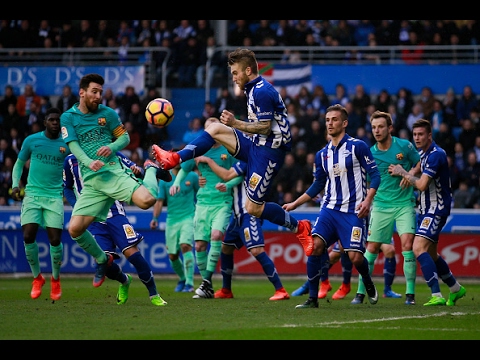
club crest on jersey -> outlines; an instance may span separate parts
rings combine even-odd
[[[66,148],[64,147],[60,147],[59,150],[63,155],[66,151]]]
[[[222,161],[226,161],[228,157],[227,154],[221,154],[221,159]]]
[[[107,125],[106,124],[106,118],[98,118],[98,125],[103,126]]]
[[[421,225],[420,226],[421,229],[427,229],[429,228],[432,221],[432,218],[428,217],[425,217],[422,221]]]
[[[256,189],[262,178],[261,176],[256,173],[253,173],[249,180],[248,185],[250,190],[251,189],[253,191]]]
[[[403,153],[400,153],[396,155],[396,159],[401,161],[402,159],[403,161],[404,157]]]

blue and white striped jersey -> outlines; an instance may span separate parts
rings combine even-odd
[[[249,122],[267,121],[272,121],[271,126],[271,131],[268,136],[257,134],[252,135],[252,139],[256,144],[272,148],[281,148],[285,150],[291,150],[291,144],[292,140],[290,126],[287,116],[287,110],[282,98],[276,89],[265,79],[261,75],[245,85],[245,94],[247,99],[248,119]]]
[[[380,182],[380,174],[370,149],[364,141],[350,137],[347,133],[337,146],[333,146],[331,141],[322,149],[316,153],[314,172],[314,181],[306,193],[313,198],[325,189],[324,195],[321,207],[340,211],[346,213],[357,213],[356,209],[361,202],[365,199],[367,191],[367,174],[370,176],[370,188],[378,189]]]
[[[429,176],[432,180],[426,190],[420,193],[420,200],[419,209],[421,214],[433,214],[443,216],[449,216],[451,209],[452,197],[451,182],[446,152],[434,142],[424,153],[422,149],[419,151],[421,159],[421,173]]]

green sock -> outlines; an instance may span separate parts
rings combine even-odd
[[[378,254],[374,254],[368,251],[367,250],[364,254],[364,255],[368,262],[369,268],[369,274],[372,275],[374,268],[374,263],[376,259],[378,256]],[[366,290],[361,275],[359,275],[359,278],[357,294],[358,293],[366,295]]]
[[[185,281],[185,275],[184,273],[182,260],[179,258],[177,259],[172,261],[171,259],[170,261],[171,267],[178,276],[180,281]]]
[[[416,278],[417,264],[415,256],[413,251],[403,251],[402,253],[404,260],[404,264],[403,269],[406,282],[406,294],[415,294],[415,286]]]
[[[76,238],[72,238],[81,248],[96,259],[97,263],[104,263],[107,261],[107,257],[104,251],[100,247],[91,233],[87,229],[83,234]]]
[[[215,272],[220,256],[221,249],[222,243],[221,241],[213,241],[213,239],[210,243],[210,248],[208,256],[207,269],[209,271],[213,274]]]
[[[182,254],[184,259],[183,260],[184,272],[186,279],[186,284],[189,285],[193,286],[194,284],[194,258],[193,251],[188,251]]]
[[[143,184],[154,197],[156,198],[158,194],[158,180],[156,177],[157,170],[158,169],[153,166],[152,166],[146,170],[144,175]]]
[[[52,276],[56,281],[59,277],[61,264],[62,264],[63,256],[63,243],[61,243],[57,246],[50,245],[50,253],[52,269]]]
[[[197,251],[196,254],[196,263],[199,271],[203,279],[207,275],[205,274],[207,266],[207,252],[205,251],[200,251],[202,252]]]
[[[24,243],[26,258],[29,264],[32,273],[34,278],[36,278],[41,272],[40,270],[38,245],[35,240],[34,242],[30,244],[26,244]]]

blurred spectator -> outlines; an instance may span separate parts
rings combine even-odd
[[[345,87],[343,84],[338,83],[335,87],[335,92],[333,100],[332,99],[331,104],[340,104],[344,107],[349,100],[350,100]]]
[[[326,94],[323,86],[316,84],[313,89],[311,102],[312,106],[317,114],[318,117],[322,120],[324,120],[325,116],[326,110],[330,105],[330,101],[327,94]]]
[[[136,37],[135,46],[139,47],[143,46],[144,40],[149,39],[149,40],[153,37],[151,26],[151,20],[141,20],[140,23],[140,28],[138,34],[136,34]]]
[[[376,27],[375,34],[375,35],[378,45],[383,46],[398,45],[398,43],[395,38],[395,32],[392,20],[380,20],[380,24]]]
[[[105,89],[102,96],[102,104],[106,106],[108,106],[108,102],[112,99],[115,98],[112,88],[109,87]],[[59,104],[56,105],[61,111],[63,108],[63,106],[61,107],[58,106]],[[65,92],[65,89],[63,89],[62,93],[62,95],[64,90]]]
[[[366,92],[364,86],[361,84],[357,84],[355,88],[355,92],[353,97],[351,101],[354,113],[361,118],[360,126],[364,126],[364,119],[366,119],[367,109],[370,104],[371,104],[371,100],[370,96]]]
[[[290,46],[295,44],[295,31],[293,27],[289,24],[288,20],[278,20],[278,25],[276,30],[275,31],[275,39],[278,46]]]
[[[463,146],[465,152],[468,152],[473,149],[473,148],[475,144],[475,139],[477,135],[473,122],[470,118],[468,118],[463,120],[462,125],[462,129],[459,135],[459,141]]]
[[[448,156],[453,156],[455,153],[455,144],[456,140],[447,122],[444,121],[440,123],[438,130],[433,136],[433,140],[443,149],[444,149]]]
[[[10,132],[12,128],[16,128],[24,136],[26,129],[26,117],[20,117],[17,110],[15,105],[13,103],[9,103],[7,111],[9,112],[3,117],[3,122],[2,126],[3,130],[1,136],[6,136]]]
[[[28,116],[26,116],[27,121],[26,126],[27,124],[27,132],[31,134],[36,132],[43,131],[45,128],[44,121],[45,117],[45,113],[42,112],[42,108],[34,102],[30,102],[30,111]],[[29,135],[26,132],[25,136]]]
[[[294,198],[297,198],[296,193],[297,181],[302,178],[302,169],[300,165],[296,163],[295,155],[291,152],[286,152],[284,163],[275,177],[273,181],[273,189],[275,189],[277,194],[279,198],[283,201],[283,194],[288,193],[286,192],[295,193]],[[279,204],[283,206],[283,203]]]
[[[40,20],[40,22],[37,30],[36,47],[40,47],[38,48],[44,47],[44,42],[47,38],[53,41],[54,41],[55,37],[55,33],[51,26],[50,25],[49,20]]]
[[[41,101],[40,112],[44,114],[46,113],[46,111],[52,107],[52,102],[51,104],[50,96],[46,95],[42,95],[44,96],[41,96]]]
[[[459,124],[456,112],[458,100],[455,94],[454,89],[450,87],[446,92],[443,98],[442,102],[444,113],[444,121],[448,123],[453,132],[454,127],[459,127]]]
[[[118,55],[118,59],[120,63],[125,62],[128,60],[128,53],[130,46],[130,42],[128,37],[127,36],[123,36],[120,40],[118,49],[117,51]]]
[[[13,86],[8,84],[7,84],[4,89],[4,95],[2,99],[0,101],[0,119],[4,119],[4,118],[8,113],[8,105],[12,103],[15,107],[17,102],[17,97],[14,92]],[[0,123],[1,125],[1,120]]]
[[[409,41],[405,45],[409,46],[414,48],[400,50],[402,54],[401,56],[402,60],[407,64],[417,64],[423,59],[424,47],[425,44],[419,39],[416,31],[411,30],[409,33]]]
[[[299,114],[302,116],[306,114],[307,113],[307,109],[310,105],[312,100],[312,96],[310,90],[305,86],[301,86],[297,95],[295,98],[296,103],[298,107]]]
[[[20,117],[27,117],[30,115],[31,107],[30,105],[33,101],[39,108],[41,105],[41,97],[36,94],[31,84],[26,84],[24,88],[24,92],[18,96],[17,101],[16,108],[18,113]]]
[[[0,141],[0,166],[3,165],[8,157],[16,161],[17,157],[17,153],[13,148],[6,138],[1,138]]]
[[[92,24],[92,21],[87,19],[88,20],[80,20],[80,28],[79,32],[80,42],[80,46],[85,46],[89,40],[94,42],[97,37],[96,30]]]
[[[454,163],[459,172],[462,172],[463,170],[466,166],[466,158],[463,145],[460,141],[455,143]]]
[[[460,127],[464,120],[470,117],[470,113],[472,109],[479,106],[479,102],[476,95],[473,91],[472,87],[469,85],[465,85],[463,88],[463,92],[460,98],[457,103],[456,112],[457,117]]]
[[[228,32],[228,45],[233,46],[244,46],[244,39],[247,38],[253,39],[253,34],[250,30],[248,25],[247,20],[235,20],[235,24],[232,27]]]
[[[202,123],[204,124],[206,120],[210,117],[216,117],[217,115],[215,106],[211,101],[207,101],[204,103],[204,107],[202,111],[202,115],[201,120],[202,118]]]
[[[405,87],[401,87],[398,91],[396,97],[395,104],[397,111],[397,118],[398,120],[396,124],[396,132],[398,133],[401,128],[407,128],[407,118],[410,113],[414,103],[413,97],[411,91]]]
[[[295,97],[288,94],[287,89],[286,87],[282,87],[279,89],[279,93],[283,100],[286,106],[293,102],[297,102],[296,101]]]
[[[477,158],[477,162],[480,162],[480,134],[476,136],[475,140],[475,144],[473,148],[473,150],[475,153]]]
[[[70,85],[67,84],[63,86],[61,95],[58,99],[56,105],[57,108],[64,112],[71,108],[73,105],[79,101],[78,96],[72,93],[72,90]],[[113,91],[112,94],[113,96]]]
[[[200,117],[194,117],[194,118],[190,120],[188,124],[188,128],[183,135],[182,140],[183,144],[188,144],[204,132],[204,126],[202,121]]]
[[[222,87],[219,95],[216,99],[214,103],[215,112],[214,115],[215,117],[220,118],[220,116],[223,110],[226,110],[231,111],[235,106],[235,102],[234,98],[227,87]]]
[[[440,126],[444,121],[444,115],[442,102],[438,99],[435,99],[434,102],[431,115],[428,119],[429,119],[432,125],[432,134],[435,139],[436,133],[437,135],[440,130]]]
[[[348,123],[346,129],[346,134],[347,132],[350,136],[355,137],[355,132],[356,134],[358,127],[363,127],[365,122],[366,116],[366,111],[364,117],[361,116],[360,113],[356,112],[353,107],[353,103],[349,100],[345,105],[345,107],[349,115],[348,118]],[[367,108],[368,110],[368,105]]]
[[[168,25],[168,21],[166,20],[158,20],[154,25],[153,29],[152,38],[152,46],[164,46],[164,39],[167,39],[171,40],[173,35],[171,30]]]
[[[253,34],[253,41],[254,45],[259,46],[263,45],[265,39],[267,38],[274,39],[275,42],[276,40],[276,35],[274,30],[271,26],[270,20],[259,20],[259,25],[256,29]],[[273,44],[276,45],[276,43]]]
[[[14,127],[12,127],[7,137],[7,139],[10,145],[16,153],[17,155],[20,151],[21,147],[24,140],[24,138],[20,132]],[[15,156],[14,161],[16,161],[16,157]]]
[[[14,202],[10,195],[9,191],[12,187],[12,175],[13,167],[15,160],[12,158],[7,156],[2,164],[0,162],[0,206],[5,206],[12,205]]]
[[[368,44],[368,40],[369,34],[375,34],[376,29],[371,20],[361,20],[359,24],[355,27],[353,34],[354,41],[357,46],[367,46]]]
[[[473,192],[477,187],[479,183],[480,179],[480,164],[477,160],[476,153],[472,150],[473,151],[468,151],[466,161],[466,165],[464,169],[460,171],[460,177],[461,181],[465,181],[469,190],[469,191]]]
[[[410,112],[407,118],[407,128],[411,135],[412,133],[412,127],[415,122],[420,119],[423,119],[424,117],[423,109],[421,104],[419,103],[415,103],[412,107]]]
[[[105,47],[110,46],[110,39],[114,41],[115,41],[115,36],[116,36],[114,32],[109,25],[109,20],[98,20],[97,28],[95,34],[95,40],[96,44],[101,47]]]
[[[458,188],[453,191],[453,207],[456,208],[469,208],[472,200],[472,193],[469,189],[467,184],[465,181],[461,181]]]
[[[216,41],[214,36],[211,36],[206,39],[206,46],[202,48],[202,52],[196,72],[196,87],[203,87],[207,84],[210,86],[212,86],[215,75],[224,75],[223,78],[227,79],[227,73],[226,68],[227,58],[226,54],[222,51],[218,51]],[[210,67],[207,69],[208,62]]]
[[[195,35],[190,35],[187,39],[178,43],[177,51],[177,55],[178,87],[194,87],[196,82],[195,77],[197,69],[200,64],[200,60],[202,57],[203,49],[198,43]]]
[[[301,114],[299,110],[299,108],[296,102],[291,102],[286,106],[287,112],[287,118],[289,122],[290,125],[296,125],[300,127],[300,131],[302,135],[304,131],[306,130],[302,128],[301,129],[301,125],[299,121],[299,118],[301,118]]]
[[[128,85],[125,87],[125,91],[123,94],[119,94],[116,99],[118,104],[122,109],[123,110],[124,118],[123,120],[127,120],[131,112],[133,102],[134,103],[140,104],[140,98],[135,89],[132,85]]]
[[[392,103],[392,99],[390,94],[386,89],[382,89],[373,103],[377,111],[388,112],[388,108],[391,103]],[[370,121],[367,122],[370,123]]]
[[[196,23],[194,27],[195,29],[197,40],[202,46],[208,46],[208,39],[212,36],[215,40],[215,33],[211,26],[210,25],[210,21],[208,20],[196,20]]]
[[[305,129],[304,134],[301,138],[304,142],[306,146],[306,151],[309,153],[315,153],[321,149],[326,145],[326,139],[325,135],[326,131],[325,123],[318,120],[315,120],[310,122],[310,128]]]
[[[123,37],[126,37],[126,40],[124,40],[124,43],[129,44],[135,44],[136,40],[135,33],[133,29],[130,25],[128,21],[129,20],[120,20],[119,26],[117,30],[116,38],[116,42],[121,45]]]
[[[352,27],[348,24],[347,20],[339,20],[337,24],[332,28],[332,36],[337,39],[340,46],[350,46],[354,45],[354,38],[353,31]]]
[[[420,97],[419,95],[418,101],[422,106],[423,111],[425,119],[431,120],[431,117],[433,110],[435,99],[435,98],[432,91],[430,87],[426,86],[424,86],[421,90]]]

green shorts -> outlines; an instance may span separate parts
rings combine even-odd
[[[96,221],[105,221],[107,217],[110,208],[116,199],[130,204],[133,193],[142,185],[142,181],[136,178],[133,172],[120,168],[112,168],[107,172],[100,173],[85,180],[81,193],[72,211],[72,216],[80,215],[85,216],[94,216]]]
[[[25,196],[22,202],[21,211],[21,225],[23,225],[34,223],[39,225],[44,228],[50,228],[63,229],[64,225],[64,207],[63,198],[57,198],[33,196]]]
[[[203,206],[197,204],[196,207],[194,219],[194,240],[201,240],[209,242],[211,239],[211,234],[212,230],[218,230],[225,234],[225,232],[230,220],[232,212],[232,208],[230,204],[224,204],[213,206]]]
[[[169,254],[175,254],[179,253],[181,244],[187,244],[193,247],[194,241],[194,222],[193,217],[191,217],[175,223],[167,223],[165,233],[167,252]]]
[[[405,233],[410,233],[415,234],[416,226],[416,211],[412,206],[408,205],[408,206],[388,208],[373,207],[370,216],[367,241],[370,242],[384,243],[388,244],[391,243],[392,234],[395,230],[395,226],[397,232],[400,236]]]

